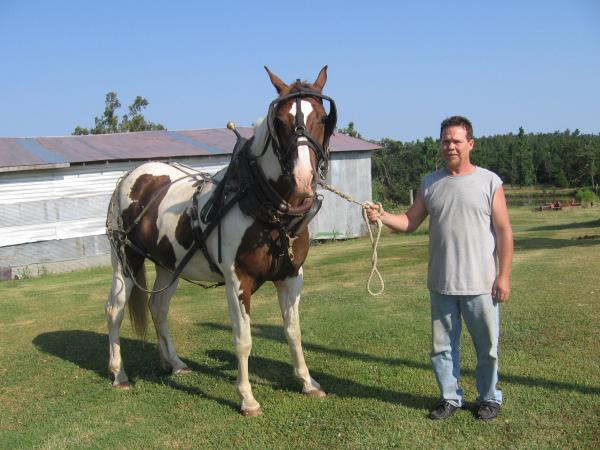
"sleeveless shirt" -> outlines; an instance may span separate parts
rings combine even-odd
[[[426,175],[421,182],[421,193],[430,216],[429,233],[429,258],[427,286],[430,290],[448,295],[477,295],[490,293],[497,272],[496,255],[496,238],[491,219],[493,198],[497,190],[502,184],[501,179],[491,171],[476,166],[474,171],[466,175],[458,176],[450,175],[445,168]]]

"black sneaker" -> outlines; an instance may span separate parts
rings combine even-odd
[[[446,419],[452,415],[459,407],[445,400],[441,400],[429,414],[428,417],[433,420],[441,420]]]
[[[483,420],[492,420],[496,418],[499,414],[500,410],[500,404],[496,402],[492,401],[483,401],[479,406],[477,414],[477,418]]]

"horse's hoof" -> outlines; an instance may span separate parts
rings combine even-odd
[[[241,410],[242,414],[246,417],[257,417],[262,415],[263,414],[262,410],[259,405],[259,407],[252,409],[245,409]]]
[[[187,374],[192,372],[190,368],[186,366],[180,368],[179,369],[173,370],[172,374],[175,375],[182,375]]]
[[[127,381],[128,382],[123,382],[113,385],[113,387],[119,390],[130,390],[131,388],[131,386],[129,382]]]
[[[305,395],[312,398],[323,398],[327,395],[323,390],[315,388],[309,391],[305,392]]]

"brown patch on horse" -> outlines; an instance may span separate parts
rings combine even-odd
[[[176,226],[175,235],[176,240],[185,250],[191,247],[194,241],[192,228],[191,219],[187,211],[181,215]]]
[[[173,246],[167,236],[163,236],[159,242],[157,248],[159,257],[157,259],[160,264],[168,269],[173,270],[175,269],[176,257]]]
[[[138,224],[134,227],[129,236],[131,241],[141,250],[151,256],[154,260],[168,268],[173,268],[176,260],[174,250],[170,241],[165,236],[158,243],[159,231],[157,225],[158,212],[159,206],[169,189],[165,189],[155,197],[156,193],[171,183],[171,178],[166,175],[156,176],[148,174],[144,174],[136,179],[130,191],[129,196],[132,202],[122,213],[123,225],[126,230],[137,218],[148,205],[148,209],[144,214]],[[143,259],[139,253],[134,250],[127,248],[128,255],[137,255],[137,259]]]
[[[240,292],[238,300],[243,303],[245,308],[246,314],[250,315],[251,300],[251,296],[258,288],[257,284],[257,280],[253,277],[244,272],[239,272],[236,268],[236,274],[240,283]]]
[[[239,300],[243,302],[247,313],[250,314],[250,303],[251,295],[266,281],[280,280],[297,275],[308,254],[309,244],[309,232],[305,230],[292,241],[293,261],[288,257],[288,248],[280,248],[280,231],[276,229],[270,229],[257,222],[247,229],[236,254],[235,267],[236,276],[240,282],[241,294]]]

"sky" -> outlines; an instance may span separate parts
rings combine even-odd
[[[0,137],[67,136],[76,126],[91,127],[104,110],[105,93],[115,91],[122,105],[121,115],[139,94],[150,102],[144,117],[174,130],[219,128],[231,120],[244,127],[265,116],[275,92],[264,69],[265,64],[287,83],[299,78],[313,82],[322,66],[328,65],[328,80],[323,92],[336,100],[339,129],[351,122],[364,138],[412,141],[438,135],[441,120],[456,113],[471,118],[477,137],[516,132],[522,126],[526,132],[548,132],[580,129],[581,133],[600,133],[600,2],[593,0],[419,1],[308,1],[156,1],[104,0],[100,2],[0,0]]]

